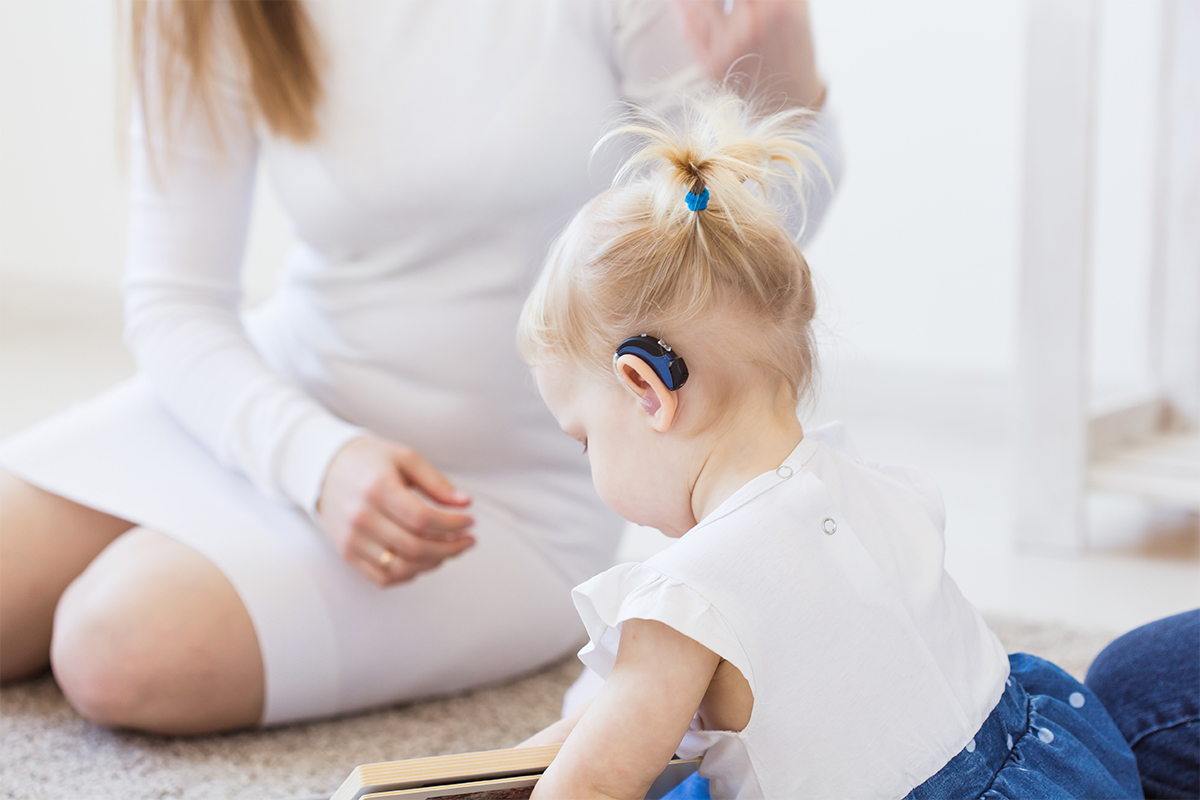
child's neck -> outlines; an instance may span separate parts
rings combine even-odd
[[[778,467],[803,439],[803,429],[792,408],[776,409],[742,415],[734,426],[721,431],[708,446],[699,451],[700,467],[693,485],[691,497],[692,511],[697,524],[754,477]]]

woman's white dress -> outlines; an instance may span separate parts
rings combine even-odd
[[[242,113],[242,79],[232,58],[220,58],[220,104],[227,112],[219,139],[200,111],[181,110],[172,155],[149,158],[147,140],[162,150],[161,129],[135,121],[125,334],[139,366],[138,377],[23,432],[0,445],[0,467],[52,492],[169,535],[211,559],[232,582],[255,625],[266,669],[265,724],[325,715],[464,688],[531,670],[573,650],[585,635],[569,599],[571,587],[610,565],[622,524],[593,493],[586,459],[545,409],[513,343],[516,318],[551,238],[581,204],[609,183],[617,154],[588,155],[628,99],[663,107],[701,82],[666,3],[607,0],[359,0],[307,3],[323,53],[320,137],[304,145],[279,138]],[[413,447],[474,498],[477,546],[408,583],[381,591],[341,559],[311,516],[330,460],[347,441],[366,431]],[[240,273],[257,167],[262,161],[298,236],[274,297],[246,314],[240,309]],[[832,127],[817,120],[818,145],[827,156],[836,150]],[[810,221],[825,206],[824,195],[810,205]]]

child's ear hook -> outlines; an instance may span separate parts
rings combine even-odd
[[[626,339],[617,348],[613,357],[615,363],[620,356],[628,354],[636,356],[649,365],[664,384],[669,391],[676,391],[687,381],[689,373],[684,359],[676,354],[669,345],[660,339],[643,333]]]

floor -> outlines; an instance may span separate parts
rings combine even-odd
[[[456,696],[397,706],[340,718],[211,736],[174,738],[103,729],[84,721],[69,705],[50,676],[0,688],[0,797],[45,800],[80,796],[83,785],[90,800],[141,798],[177,798],[181,800],[323,800],[336,788],[357,764],[512,746],[557,718],[563,693],[579,673],[580,663],[571,656],[537,673],[498,687],[485,687]],[[1093,658],[1111,639],[1111,632],[1072,629],[1060,625],[988,619],[1007,650],[1031,652],[1048,659],[1081,678]]]
[[[825,365],[819,404],[806,418],[810,425],[833,419],[845,421],[860,451],[879,460],[916,464],[927,470],[942,485],[947,505],[947,565],[966,595],[989,616],[1036,622],[1056,622],[1087,629],[1124,630],[1153,619],[1200,605],[1200,522],[1196,514],[1116,496],[1093,496],[1090,501],[1089,552],[1073,556],[1017,551],[1011,537],[1010,483],[1015,470],[1009,427],[1011,386],[1003,377],[928,374],[845,361]],[[0,438],[78,401],[133,373],[134,364],[120,341],[120,303],[115,291],[61,287],[5,277],[0,284]],[[631,528],[622,546],[623,559],[642,559],[668,543],[658,532]]]

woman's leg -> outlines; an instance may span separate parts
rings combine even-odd
[[[40,672],[48,665],[54,611],[64,590],[107,545],[131,527],[130,523],[41,490],[4,472],[0,472],[0,673],[0,682],[20,679]]]
[[[165,536],[140,529],[130,531],[130,523],[44,491],[0,471],[0,677],[6,681],[34,675],[50,663],[66,696],[85,717],[102,724],[167,733],[196,733],[250,726],[259,721],[263,700],[263,669],[257,639],[246,610],[229,582],[213,564],[193,550]]]
[[[120,537],[95,560],[64,593],[55,618],[51,657],[56,678],[67,698],[83,716],[100,724],[167,734],[195,734],[248,727],[260,721],[264,698],[264,672],[258,641],[250,617],[232,585],[216,566],[192,549],[164,535],[139,528]]]
[[[1110,644],[1094,661],[1087,675],[1086,684],[1099,697],[1135,754],[1146,798],[1194,798],[1200,795],[1200,609],[1153,622],[1127,633]]]

